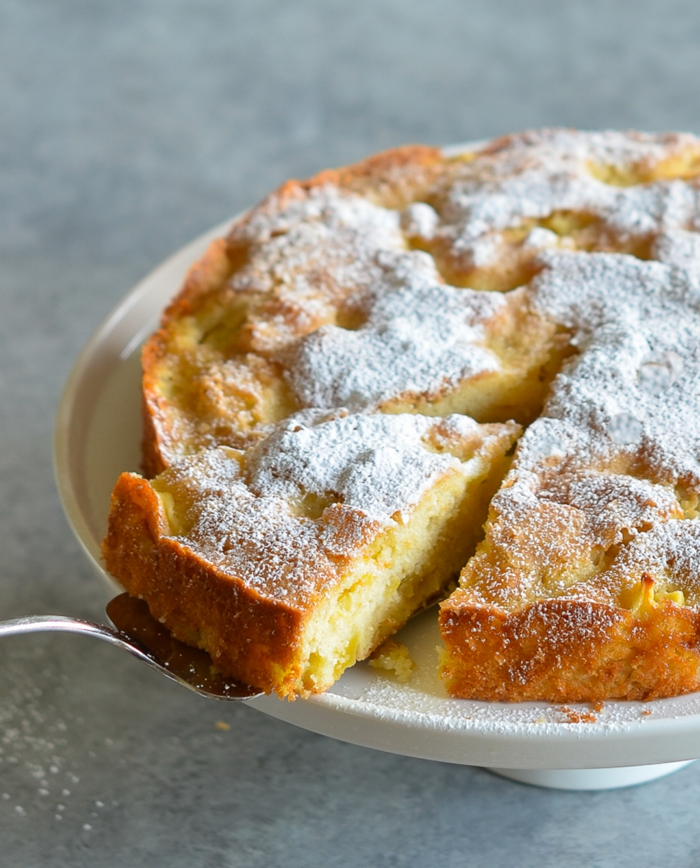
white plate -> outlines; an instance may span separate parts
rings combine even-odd
[[[435,673],[439,639],[435,609],[413,620],[398,637],[408,646],[418,668],[409,684],[401,684],[362,663],[353,667],[325,694],[288,703],[269,696],[250,702],[258,710],[313,731],[369,747],[421,758],[510,770],[532,770],[505,773],[529,782],[575,789],[619,786],[650,779],[675,769],[678,763],[700,757],[700,694],[648,703],[608,701],[599,713],[578,705],[570,711],[544,703],[501,704],[449,699]],[[99,327],[75,363],[60,404],[56,423],[55,460],[57,482],[67,517],[92,562],[104,575],[98,546],[105,530],[111,489],[121,470],[139,470],[141,429],[139,382],[139,347],[157,324],[161,310],[180,286],[186,270],[213,239],[227,232],[229,220],[181,249],[136,286]],[[606,770],[573,775],[550,770]],[[576,712],[590,715],[587,721],[575,722]],[[653,764],[651,769],[618,769]]]

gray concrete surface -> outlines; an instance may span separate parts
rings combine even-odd
[[[183,242],[249,204],[288,176],[301,175],[406,141],[453,142],[539,125],[700,130],[697,72],[700,56],[700,7],[695,2],[514,0],[353,0],[246,0],[126,0],[122,4],[83,0],[0,0],[0,617],[51,611],[100,618],[108,593],[91,572],[63,517],[51,473],[51,437],[55,407],[73,359],[98,322],[138,278]],[[555,866],[697,866],[700,862],[700,764],[655,783],[623,791],[579,794],[531,789],[477,770],[383,754],[332,741],[266,718],[248,708],[207,703],[164,681],[111,649],[61,635],[5,640],[0,648],[0,866],[142,866],[175,868],[253,866]]]

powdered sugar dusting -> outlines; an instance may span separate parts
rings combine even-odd
[[[313,594],[334,579],[334,566],[320,541],[317,527],[314,522],[301,520],[292,514],[288,503],[279,498],[258,498],[253,495],[242,480],[238,459],[226,449],[211,449],[177,463],[167,470],[163,477],[169,490],[181,501],[190,502],[186,532],[179,537],[186,546],[217,568],[244,581],[248,586],[274,598],[303,604]],[[173,534],[177,539],[177,529],[173,529]]]
[[[564,129],[511,137],[503,147],[489,151],[479,160],[466,164],[462,173],[446,192],[444,211],[445,223],[438,231],[462,253],[471,256],[476,263],[483,258],[484,237],[520,225],[523,221],[547,218],[555,212],[570,212],[594,215],[622,239],[663,231],[694,227],[698,218],[698,189],[696,184],[673,180],[620,187],[600,179],[596,167],[627,171],[633,165],[641,171],[684,149],[699,147],[697,140],[690,136],[649,136],[619,133],[581,133]]]
[[[671,179],[637,184],[655,165],[700,146],[693,136],[574,132],[567,129],[517,135],[487,148],[473,162],[446,161],[444,177],[435,183],[432,204],[418,200],[399,212],[329,184],[307,190],[286,187],[266,200],[232,234],[233,243],[248,245],[248,262],[235,273],[230,286],[237,292],[273,293],[276,307],[254,326],[253,348],[280,359],[299,404],[308,407],[367,409],[412,396],[432,398],[470,378],[499,371],[499,360],[484,342],[483,329],[507,302],[496,293],[479,293],[446,285],[428,254],[408,249],[417,243],[431,250],[441,246],[453,256],[479,269],[497,263],[507,240],[504,232],[563,213],[596,221],[599,250],[626,249],[637,241],[666,263],[689,267],[699,253],[695,230],[700,224],[700,193],[696,182]],[[521,243],[524,252],[571,247],[571,239],[535,224]],[[568,296],[557,305],[541,306],[559,322],[575,318]],[[360,325],[347,327],[348,309]],[[613,172],[613,179],[601,180],[606,171]]]
[[[261,496],[282,498],[293,501],[309,493],[325,498],[329,496],[385,525],[394,521],[394,516],[405,519],[427,489],[441,475],[451,470],[459,470],[461,463],[455,456],[427,451],[422,440],[436,423],[434,419],[417,415],[398,416],[386,415],[342,415],[329,420],[318,413],[311,412],[293,416],[268,438],[249,451],[246,461],[245,477],[250,490]]]
[[[520,591],[545,600],[555,594],[598,595],[605,578],[598,579],[595,588],[588,585],[598,566],[589,559],[597,546],[602,554],[614,546],[623,547],[638,534],[647,535],[646,552],[659,537],[647,533],[657,524],[673,520],[688,557],[700,565],[700,542],[695,523],[684,521],[679,491],[695,499],[700,491],[700,340],[700,286],[694,270],[653,262],[644,262],[625,255],[549,252],[541,256],[545,268],[529,287],[535,307],[571,330],[578,352],[555,379],[542,416],[529,427],[519,444],[514,467],[493,503],[494,517],[505,526],[520,527],[510,558]],[[507,583],[495,575],[488,580],[487,597],[509,605]],[[538,565],[532,562],[536,537],[546,537]],[[661,581],[667,570],[650,557],[648,566]],[[690,577],[676,575],[671,584],[685,589]],[[613,569],[608,583],[620,590],[619,574]],[[638,571],[628,573],[630,582],[638,581]],[[550,564],[543,574],[542,560]]]
[[[379,260],[384,269],[384,278],[376,287],[367,305],[367,321],[355,332],[327,324],[299,342],[289,363],[289,379],[300,401],[306,406],[325,407],[345,406],[353,410],[375,408],[388,400],[411,395],[434,395],[447,388],[454,388],[465,379],[501,369],[499,359],[484,343],[484,327],[507,302],[501,295],[451,287],[442,283],[430,256],[417,251],[398,255],[384,254]]]
[[[592,461],[591,449],[610,462],[615,455],[643,453],[651,474],[659,480],[683,476],[700,484],[700,432],[696,423],[700,415],[700,394],[696,388],[700,371],[700,283],[691,272],[654,262],[642,262],[626,256],[558,253],[547,255],[548,267],[532,284],[535,305],[574,331],[572,340],[581,353],[566,366],[556,381],[543,415],[588,434],[589,448],[582,454],[580,437],[576,437],[576,448],[582,464]],[[536,425],[529,438],[534,440],[539,429]]]
[[[429,488],[447,473],[471,474],[482,452],[501,442],[503,452],[515,436],[515,426],[499,425],[482,427],[463,417],[444,420],[415,415],[350,415],[345,412],[329,414],[316,410],[295,414],[246,454],[223,448],[207,450],[176,463],[162,475],[166,490],[190,505],[182,541],[216,567],[244,580],[247,584],[278,599],[302,602],[338,578],[336,558],[354,556],[384,528],[406,520]],[[436,452],[427,441],[432,434],[437,440],[446,434],[463,440],[471,453],[464,462],[448,452]]]
[[[316,328],[323,323],[335,320],[339,310],[362,306],[365,294],[384,276],[377,259],[378,252],[404,250],[406,246],[398,212],[372,204],[364,198],[329,185],[284,199],[274,194],[253,212],[247,220],[235,226],[230,237],[230,244],[247,246],[247,263],[235,272],[230,284],[235,296],[242,293],[273,297],[275,302],[272,312],[264,310],[254,329],[253,349],[264,353],[278,352],[291,340]]]
[[[672,589],[683,589],[685,605],[697,608],[700,604],[700,574],[698,570],[698,559],[700,555],[700,522],[674,520],[658,524],[647,532],[636,536],[623,550],[611,569],[594,588],[593,593],[599,589],[611,596],[629,580],[628,576],[639,576],[643,571],[658,577],[663,577]]]

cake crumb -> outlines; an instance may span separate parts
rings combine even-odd
[[[411,678],[416,666],[410,655],[407,647],[403,644],[390,639],[386,641],[372,654],[369,665],[377,669],[382,669],[393,673],[400,682],[407,682]]]
[[[559,710],[566,716],[568,722],[573,723],[595,723],[597,719],[596,714],[592,711],[588,711],[573,709],[568,706],[561,706]]]
[[[227,723],[221,720],[217,720],[215,723],[215,727],[220,730],[222,731],[226,731],[230,730],[230,725]]]

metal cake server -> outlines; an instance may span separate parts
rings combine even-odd
[[[174,638],[167,629],[151,615],[146,603],[123,593],[110,601],[105,609],[116,630],[94,622],[63,616],[32,616],[0,621],[0,636],[5,636],[39,632],[66,632],[83,634],[95,637],[121,648],[162,674],[206,697],[224,700],[244,700],[260,695],[260,691],[217,672],[209,655],[200,649],[191,647]]]

